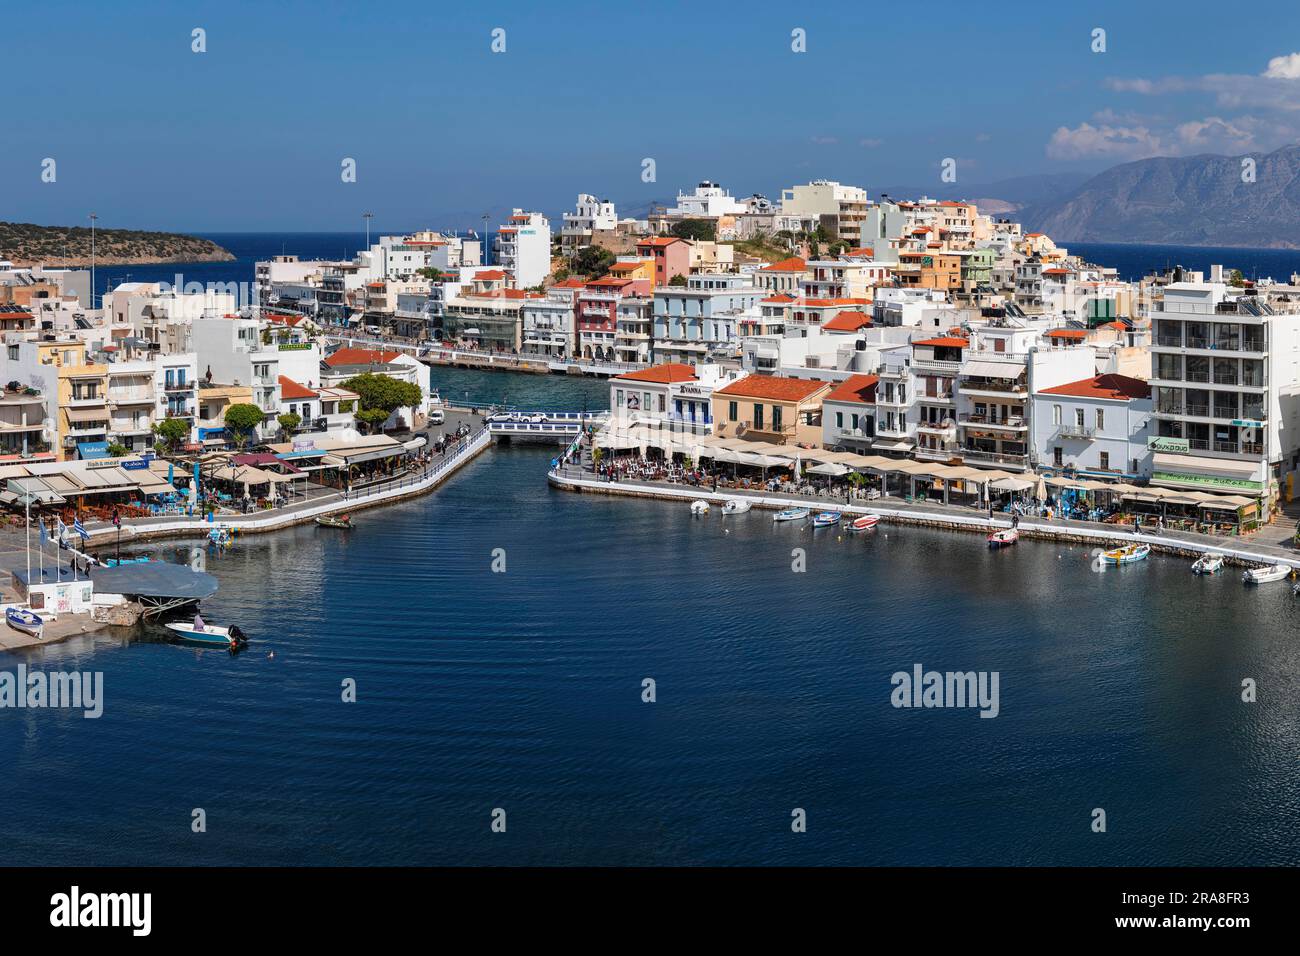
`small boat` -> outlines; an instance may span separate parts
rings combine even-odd
[[[697,500],[691,503],[690,510],[692,515],[699,516],[707,515],[710,509],[709,502],[702,500]]]
[[[987,538],[987,544],[990,549],[996,549],[1013,545],[1017,543],[1019,535],[1017,529],[1011,528],[998,530],[990,534]]]
[[[326,515],[315,517],[315,523],[321,526],[342,529],[350,529],[354,527],[351,519],[349,515],[338,516]]]
[[[10,607],[6,609],[6,620],[9,626],[14,629],[32,636],[41,639],[44,625],[43,619],[32,611],[27,609]]]
[[[177,633],[184,641],[209,646],[216,646],[232,648],[239,648],[247,644],[247,638],[237,626],[223,627],[207,624],[197,615],[192,623],[176,622],[167,623],[166,627]]]
[[[1193,573],[1200,575],[1212,575],[1221,570],[1224,564],[1224,560],[1221,555],[1209,554],[1202,554],[1193,564],[1192,569]]]
[[[875,527],[880,520],[879,516],[873,515],[867,515],[855,519],[847,526],[847,530],[857,532],[869,530]]]
[[[1293,569],[1288,565],[1277,564],[1272,566],[1258,567],[1244,571],[1242,577],[1243,583],[1256,585],[1275,582],[1283,580],[1291,574]]]
[[[781,510],[773,516],[773,521],[778,522],[801,520],[805,519],[810,515],[810,510],[806,508],[793,507]]]
[[[740,499],[729,499],[725,502],[722,510],[724,515],[745,513],[751,510],[752,505],[748,500]]]
[[[1134,544],[1103,552],[1102,557],[1103,564],[1120,565],[1146,560],[1150,552],[1150,546],[1145,544]]]
[[[814,516],[812,522],[813,527],[827,527],[836,525],[840,522],[842,515],[838,512],[833,512],[828,511],[821,512]]]

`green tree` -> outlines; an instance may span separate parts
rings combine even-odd
[[[225,424],[236,444],[241,447],[247,444],[254,431],[264,420],[263,411],[256,405],[245,403],[239,403],[228,406],[225,411],[224,418]]]
[[[116,441],[112,441],[108,444],[107,451],[112,458],[120,458],[130,453],[130,449],[126,446]]]
[[[716,237],[716,224],[713,220],[701,219],[685,219],[673,224],[670,230],[670,235],[687,240],[704,241],[714,241]]]
[[[616,258],[614,254],[607,249],[599,246],[585,246],[574,255],[572,262],[572,272],[590,276],[595,275],[603,275],[614,262]]]
[[[302,420],[301,416],[292,412],[288,412],[278,416],[277,420],[284,435],[289,435],[301,424]]]
[[[1230,274],[1229,283],[1231,286],[1239,288],[1245,286],[1245,281],[1243,273],[1238,269],[1233,269]]]
[[[155,444],[161,447],[165,454],[173,453],[189,436],[190,428],[187,422],[178,418],[168,417],[155,423],[150,427],[155,436]]]
[[[435,267],[425,267],[417,270],[417,274],[432,282],[440,282],[452,278],[452,276]]]
[[[676,274],[669,280],[668,285],[671,287],[684,287],[688,285],[687,279],[684,275]]]
[[[417,408],[421,404],[423,393],[418,385],[380,374],[368,372],[349,379],[343,383],[343,387],[358,394],[361,408],[356,414],[357,419],[375,429],[379,428],[392,412],[403,407]]]

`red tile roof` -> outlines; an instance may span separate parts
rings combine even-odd
[[[1046,333],[1047,337],[1061,339],[1066,339],[1080,341],[1087,337],[1087,331],[1080,329],[1053,329]]]
[[[506,273],[501,270],[485,270],[474,273],[474,280],[499,280],[506,278]]]
[[[853,310],[845,310],[820,326],[823,330],[852,332],[871,325],[872,321],[871,317],[862,312]]]
[[[338,350],[325,359],[325,364],[331,367],[345,365],[384,364],[401,357],[403,353],[399,351],[392,351],[345,347]]]
[[[946,336],[912,342],[913,345],[922,346],[932,346],[962,348],[968,347],[969,343],[967,339]]]
[[[780,294],[760,300],[764,303],[789,303],[797,301],[796,298],[785,294]]]
[[[874,404],[878,381],[878,375],[852,375],[824,397],[824,401],[833,401],[866,404]]]
[[[1150,397],[1151,391],[1149,383],[1127,376],[1112,373],[1099,375],[1072,383],[1041,389],[1041,393],[1070,396],[1119,400],[1144,399]]]
[[[780,401],[797,402],[811,397],[830,385],[825,381],[772,376],[751,375],[714,392],[714,395],[720,394]]]
[[[318,393],[281,374],[279,380],[282,399],[293,400],[309,399],[318,397]]]
[[[686,241],[676,237],[652,237],[650,238],[641,240],[637,242],[637,246],[666,246],[676,242],[682,242]]]
[[[786,259],[773,263],[761,269],[762,272],[803,272],[806,268],[806,263],[804,259],[797,257],[791,257]]]
[[[617,376],[615,380],[649,382],[664,384],[696,380],[694,369],[689,365],[678,363],[667,363]]]

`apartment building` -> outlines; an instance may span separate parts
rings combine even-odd
[[[497,264],[511,275],[515,288],[525,289],[541,285],[551,271],[551,232],[549,221],[539,212],[529,212],[516,208],[503,226],[498,227],[495,247]]]
[[[832,238],[846,243],[855,248],[862,244],[863,230],[869,206],[866,191],[859,187],[843,185],[836,181],[815,180],[807,184],[794,186],[782,191],[780,210],[782,215],[796,216],[802,219],[814,219]]]
[[[1300,315],[1279,312],[1254,296],[1242,295],[1221,282],[1175,282],[1165,286],[1163,298],[1153,303],[1152,383],[1154,387],[1152,484],[1258,496],[1263,514],[1275,507],[1284,472],[1293,468],[1300,425]]]
[[[562,252],[567,255],[571,255],[584,247],[592,245],[595,235],[602,232],[613,232],[619,226],[614,202],[601,200],[590,194],[580,194],[577,198],[574,213],[564,213],[560,235]]]
[[[838,384],[823,400],[823,426],[822,447],[850,451],[866,454],[870,452],[875,436],[876,394],[879,383],[879,376],[856,374]]]
[[[736,348],[739,323],[744,313],[756,305],[763,294],[747,277],[739,275],[703,275],[689,277],[685,286],[657,286],[654,292],[653,360],[657,362],[671,361],[686,364],[701,364],[713,353],[733,354]]]
[[[1031,397],[1032,456],[1037,468],[1054,471],[1069,471],[1081,476],[1134,479],[1150,477],[1153,452],[1150,443],[1153,404],[1149,382],[1117,374],[1102,374],[1071,382],[1035,390]]]

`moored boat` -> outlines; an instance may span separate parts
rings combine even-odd
[[[729,499],[724,503],[723,510],[724,515],[745,513],[751,509],[752,505],[747,499]]]
[[[854,519],[847,527],[849,531],[859,532],[872,529],[877,525],[880,519],[877,515],[868,515]]]
[[[987,543],[990,549],[996,549],[1013,545],[1017,543],[1018,539],[1018,530],[1013,528],[996,530],[988,536]]]
[[[1202,555],[1193,563],[1192,568],[1193,573],[1200,575],[1212,575],[1221,570],[1224,565],[1224,558],[1220,555],[1206,553]]]
[[[6,620],[9,626],[14,629],[40,639],[42,635],[44,622],[42,618],[29,609],[11,607],[6,609]]]
[[[1275,582],[1283,580],[1291,574],[1293,569],[1288,565],[1278,564],[1278,565],[1259,567],[1250,569],[1244,572],[1242,576],[1243,583],[1256,585]]]
[[[1103,564],[1120,565],[1146,560],[1150,552],[1150,546],[1145,544],[1133,544],[1103,552],[1102,557]]]
[[[814,527],[824,527],[833,526],[839,523],[842,517],[841,513],[828,511],[821,512],[814,516],[812,523]]]
[[[809,515],[811,511],[807,508],[794,507],[781,510],[773,516],[773,521],[778,522],[801,520],[806,519]]]
[[[187,642],[209,646],[216,646],[232,648],[239,648],[247,644],[247,638],[237,626],[223,627],[205,623],[197,614],[192,622],[170,622],[165,625]]]
[[[691,515],[700,516],[707,515],[710,509],[709,502],[702,500],[696,500],[690,505]]]
[[[322,526],[341,529],[350,529],[354,527],[350,515],[335,516],[331,515],[323,515],[315,518],[315,523]]]

